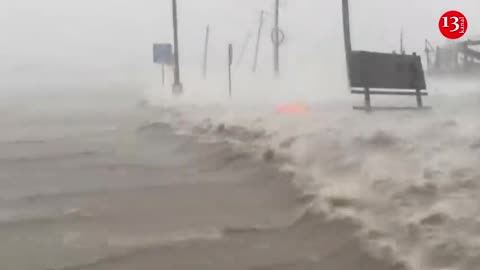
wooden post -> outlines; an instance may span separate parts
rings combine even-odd
[[[417,106],[418,108],[422,108],[423,107],[423,103],[422,98],[421,91],[420,89],[416,89],[416,94]]]
[[[255,72],[256,72],[258,61],[259,49],[261,37],[264,20],[264,11],[262,10],[260,14],[260,21],[257,36],[256,46],[255,51],[254,61],[252,71]]]
[[[365,90],[365,109],[367,112],[371,111],[371,103],[370,92],[370,88],[366,87]]]
[[[205,39],[204,52],[203,65],[203,69],[202,74],[204,79],[206,79],[207,75],[207,67],[208,55],[209,37],[210,29],[209,25],[207,25],[206,30]]]

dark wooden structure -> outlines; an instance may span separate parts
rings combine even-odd
[[[415,109],[411,107],[403,107],[393,108],[381,107],[373,108],[371,105],[371,95],[387,95],[416,96],[417,108],[424,108],[422,97],[429,94],[425,91],[426,87],[424,74],[420,57],[415,54],[411,55],[393,54],[361,51],[352,51],[350,58],[350,84],[352,88],[361,88],[361,90],[355,89],[350,90],[352,94],[362,94],[365,98],[365,103],[363,107],[353,107],[357,109],[369,110],[374,109]]]
[[[415,54],[410,55],[404,54],[371,52],[365,51],[354,51],[351,44],[348,0],[343,0],[343,13],[345,40],[346,58],[349,82],[352,94],[359,94],[364,95],[364,106],[355,106],[354,109],[369,111],[374,110],[382,110],[423,109],[428,108],[423,105],[422,97],[427,95],[425,77],[420,56]],[[371,103],[371,95],[416,96],[417,107],[373,107]]]

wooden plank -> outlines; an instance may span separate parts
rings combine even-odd
[[[410,96],[416,96],[417,94],[415,90],[411,90],[391,91],[373,91],[371,90],[369,91],[370,95],[391,95]],[[351,90],[351,93],[354,94],[366,94],[365,90]],[[421,92],[421,95],[424,96],[428,96],[428,93],[426,92]]]
[[[421,108],[423,107],[422,94],[421,90],[417,89],[416,92],[417,107]]]

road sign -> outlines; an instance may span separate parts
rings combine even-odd
[[[271,38],[272,42],[276,45],[281,45],[284,43],[285,39],[285,33],[279,28],[273,28],[271,34]],[[278,40],[277,38],[278,36]]]
[[[158,64],[167,65],[171,65],[173,61],[173,55],[172,44],[166,43],[163,43],[159,44],[154,44],[153,47],[153,59],[154,63]]]
[[[394,89],[426,89],[426,84],[420,56],[414,55],[406,55],[382,53],[362,51],[353,51],[351,54],[351,61],[350,65],[351,75],[351,87],[360,87]]]

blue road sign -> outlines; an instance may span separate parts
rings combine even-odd
[[[161,44],[153,44],[153,60],[155,64],[171,65],[173,62],[173,55],[172,44],[167,43],[163,43]]]

